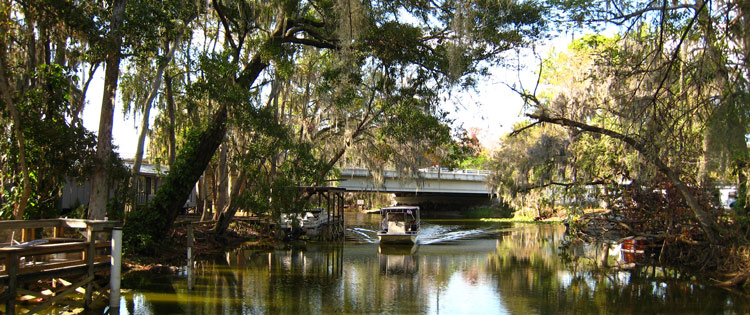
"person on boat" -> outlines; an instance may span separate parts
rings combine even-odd
[[[385,214],[382,215],[381,228],[382,232],[384,232],[384,233],[388,231],[388,221]]]
[[[417,227],[416,219],[413,219],[410,224],[410,231],[412,232],[416,232],[418,228]]]

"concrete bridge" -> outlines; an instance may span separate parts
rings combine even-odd
[[[481,170],[450,170],[443,168],[429,168],[421,169],[418,174],[410,177],[402,176],[395,170],[384,170],[383,175],[383,183],[378,185],[374,185],[372,175],[369,170],[359,168],[341,169],[341,176],[338,187],[344,188],[348,191],[394,193],[399,204],[418,205],[427,210],[438,208],[443,209],[459,210],[490,203],[494,200],[492,192],[487,183],[489,171]]]

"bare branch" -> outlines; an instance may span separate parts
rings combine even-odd
[[[562,117],[550,117],[545,115],[531,114],[527,114],[528,117],[543,122],[551,123],[584,131],[605,135],[624,142],[635,149],[651,163],[655,165],[659,171],[666,175],[685,199],[701,226],[709,241],[713,244],[717,243],[716,229],[721,233],[721,228],[714,223],[712,217],[704,210],[688,187],[680,178],[678,174],[663,162],[656,152],[647,149],[643,143],[631,137],[612,130],[590,125],[572,120]]]
[[[289,37],[285,37],[281,39],[282,44],[284,42],[300,44],[320,48],[335,49],[339,49],[339,46],[335,44],[330,42],[313,39],[305,38]]]
[[[509,135],[509,137],[514,137],[526,130],[531,128],[542,123],[541,121],[537,121],[528,125],[516,130],[513,130]]]
[[[672,56],[668,64],[668,66],[662,79],[654,94],[652,105],[656,108],[656,100],[668,77],[672,67],[677,59],[681,47],[688,34],[692,28],[692,26],[705,6],[707,2],[703,2],[701,6],[696,10],[695,14],[688,24],[680,39],[680,40],[675,48]]]

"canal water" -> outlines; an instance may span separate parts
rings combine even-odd
[[[300,243],[272,249],[242,248],[196,261],[194,268],[183,267],[177,275],[131,274],[123,279],[123,288],[128,290],[121,300],[120,314],[350,314],[373,313],[400,314],[564,314],[593,313],[745,313],[750,311],[750,297],[718,288],[684,274],[655,267],[634,266],[613,248],[565,242],[564,227],[559,225],[479,222],[475,221],[425,221],[416,246],[380,246],[375,235],[379,217],[362,214],[347,214],[347,241],[338,244]]]

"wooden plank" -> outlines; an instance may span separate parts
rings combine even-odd
[[[54,278],[61,278],[85,276],[88,270],[88,266],[84,264],[79,265],[45,270],[35,273],[26,273],[17,275],[18,281],[17,283],[27,283],[42,280],[48,280]],[[110,261],[105,262],[95,262],[95,273],[107,274],[110,269]],[[2,275],[0,278],[0,285],[7,285],[9,279],[9,275]]]
[[[100,256],[96,256],[94,260],[95,263],[111,263],[111,259],[109,255],[98,255]]]
[[[32,236],[30,232],[33,230],[26,228],[25,228],[21,230],[21,243],[28,242],[31,240],[32,240]]]
[[[80,242],[84,242],[86,241],[82,238],[71,238],[55,237],[51,237],[53,238],[48,238],[46,239],[50,242],[48,243],[61,243]]]
[[[37,298],[48,298],[51,296],[47,295],[43,294],[44,293],[29,290],[21,288],[17,288],[17,293],[21,295],[26,295],[33,296]]]
[[[35,273],[38,272],[51,269],[68,267],[73,266],[80,265],[84,265],[87,263],[83,260],[72,260],[72,261],[44,264],[31,266],[27,267],[19,268],[18,273],[19,274]]]
[[[99,299],[103,299],[106,301],[110,300],[109,299],[109,295],[107,292],[109,289],[109,283],[103,287],[99,285],[95,280],[93,283],[95,288],[98,295],[94,301],[98,300]]]
[[[44,244],[26,248],[16,247],[6,247],[0,248],[0,256],[6,256],[11,253],[21,256],[40,255],[46,254],[61,253],[76,251],[82,251],[86,249],[88,244],[81,242],[72,242],[68,243]]]
[[[114,227],[118,227],[122,225],[120,221],[96,221],[90,220],[86,223],[94,228],[94,231],[101,231],[114,228]]]
[[[89,220],[79,219],[62,219],[61,222],[62,226],[64,227],[76,229],[85,229],[87,226],[87,221]]]
[[[123,224],[119,221],[115,221],[109,220],[110,221],[97,220],[71,219],[59,219],[62,221],[61,226],[70,228],[79,229],[85,229],[92,226],[95,231],[101,231],[108,228],[110,229],[114,227],[120,226]]]
[[[43,220],[4,220],[0,221],[0,230],[7,230],[30,229],[54,227],[64,227],[76,229],[85,229],[89,226],[93,226],[95,231],[99,231],[123,225],[118,221],[89,220],[79,219],[45,219]]]
[[[42,220],[4,220],[0,221],[0,230],[13,230],[31,228],[40,228],[60,226],[62,220],[58,219],[46,219]]]
[[[60,300],[64,297],[76,291],[76,289],[85,285],[89,285],[92,280],[93,282],[94,276],[90,276],[83,280],[73,285],[69,288],[60,294],[53,297],[29,311],[30,314],[38,313],[43,310],[49,307],[53,303]]]

